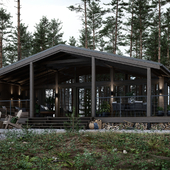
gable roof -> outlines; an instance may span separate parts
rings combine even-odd
[[[82,48],[75,47],[61,44],[56,46],[55,46],[46,50],[36,54],[12,64],[0,69],[0,80],[3,75],[11,73],[16,70],[26,67],[29,69],[29,65],[31,62],[35,64],[39,62],[44,63],[42,62],[48,63],[49,61],[57,63],[58,61],[55,59],[59,56],[66,55],[73,56],[79,58],[84,58],[89,60],[89,64],[91,62],[91,58],[93,57],[102,63],[116,68],[124,69],[127,71],[132,69],[132,73],[133,72],[138,69],[138,72],[142,74],[143,70],[147,71],[145,69],[150,68],[156,73],[160,76],[170,77],[170,71],[163,65],[157,62],[133,58],[128,57],[115,54],[108,53]]]

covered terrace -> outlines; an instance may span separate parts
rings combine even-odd
[[[164,116],[167,116],[167,107],[169,103],[169,95],[168,91],[170,72],[165,66],[159,63],[155,62],[132,58],[124,56],[75,47],[64,45],[58,45],[56,46],[0,69],[0,106],[8,105],[6,108],[13,107],[25,108],[29,117],[41,116],[46,112],[45,116],[49,115],[57,117],[65,117],[67,113],[72,113],[74,107],[75,109],[76,116],[100,117],[101,118],[105,117],[108,120],[116,117],[122,119],[126,116],[129,120],[133,117],[143,120],[148,117],[155,117],[159,116],[158,111],[158,107],[163,108]],[[104,115],[102,109],[102,107],[104,103],[107,103],[109,108]],[[47,89],[50,93],[51,97],[51,101],[47,103]],[[35,104],[42,108],[37,113]]]

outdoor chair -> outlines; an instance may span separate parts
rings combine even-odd
[[[11,126],[18,129],[22,129],[21,124],[18,124],[18,122],[21,116],[22,112],[22,110],[20,110],[17,115],[18,116],[14,117],[10,115],[8,115],[8,118],[7,116],[4,122],[3,120],[3,124],[5,127],[5,129],[9,128],[9,126]]]
[[[114,116],[118,116],[120,113],[120,103],[114,102],[113,101],[112,106]]]
[[[141,103],[134,103],[134,105],[135,117],[141,115],[139,116],[143,116],[143,102]]]

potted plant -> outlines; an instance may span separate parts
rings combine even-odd
[[[100,107],[100,114],[101,112],[103,117],[104,117],[108,115],[110,111],[110,103],[109,105],[107,101],[103,101],[103,102]]]
[[[164,114],[164,109],[162,107],[158,107],[157,109],[158,113],[157,111],[157,116],[163,116]]]
[[[97,117],[101,117],[101,111],[99,109],[97,112],[96,110],[96,115]]]
[[[167,108],[167,116],[170,116],[170,105],[168,105]]]

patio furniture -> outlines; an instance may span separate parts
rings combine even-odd
[[[1,106],[0,110],[1,114],[1,116],[2,118],[7,116],[7,108],[5,106]]]
[[[116,117],[117,113],[121,112],[120,111],[120,104],[116,102],[112,102],[113,113]]]
[[[22,110],[22,114],[20,118],[28,118],[29,117],[29,113],[27,109],[25,108],[23,108],[15,107],[15,109],[17,112],[15,112],[15,116],[17,116],[17,115],[20,110]]]
[[[143,103],[134,103],[134,111],[135,117],[139,115],[143,115],[143,110],[144,112],[143,107]]]
[[[42,117],[47,117],[45,116],[53,117],[53,114],[55,114],[55,111],[49,110],[48,107],[41,105],[40,106],[39,116]]]
[[[22,112],[22,110],[20,110],[17,115],[18,116],[14,117],[10,115],[8,115],[8,118],[7,116],[4,122],[3,120],[3,125],[5,125],[5,129],[9,128],[9,126],[10,126],[14,127],[18,129],[22,129],[21,124],[18,124],[18,122],[21,116]]]

